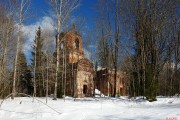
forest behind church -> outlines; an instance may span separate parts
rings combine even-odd
[[[138,96],[144,96],[147,100],[152,101],[156,100],[156,96],[173,96],[176,94],[180,94],[180,28],[180,4],[179,0],[99,0],[94,4],[93,9],[96,17],[93,20],[93,28],[86,29],[85,20],[82,16],[73,16],[77,21],[69,22],[72,18],[72,14],[78,10],[82,1],[78,0],[46,0],[50,13],[43,12],[52,19],[52,29],[45,29],[39,26],[33,30],[35,35],[30,39],[34,42],[30,45],[30,51],[31,55],[27,57],[24,50],[27,46],[27,34],[24,34],[24,27],[27,21],[35,17],[35,13],[31,12],[31,0],[1,0],[0,3],[0,98],[2,99],[10,97],[13,99],[18,96],[48,97],[48,95],[53,94],[53,99],[64,96],[58,92],[60,88],[57,87],[62,77],[60,73],[62,70],[66,75],[66,62],[64,62],[64,68],[60,69],[60,56],[59,52],[61,40],[60,34],[71,29],[76,29],[83,38],[83,45],[85,49],[90,55],[90,59],[94,65],[94,71],[96,71],[98,67],[111,69],[115,71],[114,78],[114,85],[116,82],[118,69],[126,73],[126,86],[127,96],[133,97]],[[111,97],[116,97],[116,92],[115,94]],[[116,87],[114,87],[114,91],[116,91]],[[63,77],[64,81],[67,78]]]

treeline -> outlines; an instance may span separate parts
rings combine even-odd
[[[180,40],[179,7],[179,1],[173,0],[162,0],[164,1],[156,0],[116,0],[112,1],[104,0],[100,0],[97,7],[97,11],[98,19],[96,20],[97,32],[97,38],[98,42],[97,47],[98,62],[102,67],[106,67],[114,69],[120,69],[126,72],[127,78],[127,91],[130,96],[144,96],[151,101],[156,100],[156,96],[159,95],[172,96],[180,93]]]
[[[157,95],[164,95],[171,96],[176,94],[180,92],[179,90],[180,86],[179,73],[178,75],[179,69],[180,55],[179,53],[180,49],[179,30],[179,15],[177,11],[178,7],[178,1],[170,0],[158,1],[154,0],[146,1],[141,0],[137,1],[128,2],[124,0],[123,5],[129,8],[125,13],[130,15],[128,16],[134,19],[127,20],[128,25],[127,26],[131,25],[131,31],[132,37],[134,44],[134,52],[133,56],[128,56],[126,61],[133,64],[126,64],[127,72],[129,75],[130,82],[129,83],[130,88],[129,93],[134,96],[139,95],[147,96],[145,97],[150,100],[155,100]]]
[[[96,46],[97,62],[96,66],[113,69],[115,70],[114,79],[114,86],[116,86],[116,82],[117,70],[121,69],[126,72],[127,78],[127,93],[131,96],[144,96],[151,101],[156,100],[156,96],[159,95],[172,96],[180,93],[180,43],[179,4],[179,0],[99,0],[96,6],[97,19],[95,19],[95,31],[92,33],[97,42]],[[54,13],[52,16],[56,22],[54,26],[55,32],[38,28],[34,37],[34,42],[32,48],[32,64],[28,65],[24,54],[23,47],[25,40],[22,27],[27,17],[30,3],[30,0],[15,0],[7,2],[6,0],[2,0],[0,3],[0,98],[3,98],[10,94],[13,98],[19,94],[16,93],[24,93],[36,96],[48,96],[49,93],[53,93],[55,100],[60,92],[62,95],[63,90],[59,88],[60,82],[64,82],[65,74],[60,74],[61,70],[59,69],[62,65],[60,65],[60,45],[62,41],[60,38],[60,33],[68,26],[67,22],[71,13],[79,6],[79,0],[65,0],[52,0],[48,2]],[[52,37],[57,40],[55,47],[51,46],[52,41]],[[63,70],[65,71],[65,65],[63,65]],[[114,87],[114,91],[116,91],[116,87]],[[114,92],[114,97],[117,95]]]

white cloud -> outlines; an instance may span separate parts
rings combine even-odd
[[[90,60],[91,60],[91,54],[87,49],[83,49],[85,57],[86,58]]]
[[[25,36],[26,40],[25,44],[23,46],[23,52],[26,52],[31,50],[32,49],[31,46],[33,45],[33,41],[35,37],[36,32],[39,26],[40,26],[42,30],[44,29],[48,29],[52,31],[54,31],[54,26],[53,28],[54,21],[52,20],[53,19],[47,16],[45,16],[43,17],[36,22],[32,24],[28,25],[23,25],[22,32],[23,30],[23,35]]]
[[[96,48],[96,46],[94,45],[88,45],[89,48]]]

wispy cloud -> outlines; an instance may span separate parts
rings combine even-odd
[[[89,48],[96,48],[96,46],[94,45],[88,45]]]
[[[90,59],[91,59],[91,54],[87,49],[83,49],[85,57],[85,58]]]
[[[33,41],[35,37],[36,32],[39,26],[43,29],[41,30],[46,29],[47,29],[51,31],[54,31],[54,27],[53,26],[54,22],[53,19],[47,16],[45,16],[43,17],[36,22],[32,24],[28,25],[23,25],[22,32],[23,30],[23,35],[25,36],[26,40],[25,44],[23,46],[23,50],[22,48],[23,52],[27,53],[26,52],[31,50],[32,48],[31,46],[33,45]]]

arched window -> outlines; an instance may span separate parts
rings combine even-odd
[[[79,49],[79,40],[77,38],[75,41],[75,48],[78,49]]]

